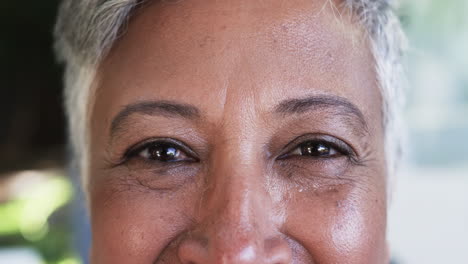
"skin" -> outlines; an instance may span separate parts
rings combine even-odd
[[[389,262],[386,244],[386,181],[381,110],[382,104],[367,38],[349,14],[336,8],[331,1],[293,0],[249,1],[188,0],[180,2],[149,3],[136,12],[123,35],[100,66],[91,113],[90,205],[93,236],[91,263],[341,263],[372,264]],[[158,160],[156,154],[161,140],[170,141],[180,153],[171,163]],[[307,142],[320,143],[326,155],[307,155],[301,149]]]

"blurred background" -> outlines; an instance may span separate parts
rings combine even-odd
[[[58,0],[30,1],[0,1],[0,8],[0,257],[0,264],[74,264],[85,263],[89,241],[89,230],[80,192],[75,181],[66,170],[65,124],[62,109],[61,86],[62,68],[55,63],[52,50],[52,32]],[[439,263],[468,264],[468,0],[404,0],[399,12],[410,42],[406,65],[410,86],[405,118],[409,127],[406,145],[408,152],[399,177],[395,184],[389,219],[389,239],[395,264],[434,264]]]

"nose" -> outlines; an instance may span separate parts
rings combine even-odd
[[[254,241],[244,240],[241,244],[233,237],[229,239],[232,243],[231,245],[223,244],[216,244],[220,242],[209,241],[202,237],[192,237],[183,241],[179,248],[179,258],[183,264],[231,264],[251,264],[255,263],[262,264],[287,264],[291,263],[291,251],[286,241],[279,237],[264,241],[263,245],[259,245]]]
[[[218,161],[210,176],[211,186],[206,192],[200,207],[200,219],[192,231],[186,235],[179,245],[178,254],[180,261],[185,264],[246,264],[250,263],[265,264],[284,264],[291,263],[292,251],[284,235],[278,231],[282,221],[280,215],[265,186],[261,168],[250,163],[237,162],[231,157],[225,157],[228,161]],[[241,166],[231,164],[251,164]]]

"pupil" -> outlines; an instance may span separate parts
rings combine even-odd
[[[152,146],[149,150],[149,151],[151,158],[155,160],[166,161],[170,161],[174,160],[177,156],[178,155],[178,151],[175,147],[165,144],[159,144]]]
[[[322,143],[309,143],[302,147],[301,150],[302,155],[317,156],[322,156],[329,155],[330,153],[330,148],[324,144]]]

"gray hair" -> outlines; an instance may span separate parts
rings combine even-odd
[[[95,74],[100,61],[109,51],[119,35],[124,33],[125,27],[135,8],[142,3],[142,0],[63,0],[59,10],[59,14],[55,31],[56,44],[55,46],[58,58],[65,63],[65,106],[68,117],[70,139],[75,165],[79,168],[85,190],[88,184],[89,148],[89,124],[90,116],[89,109],[91,104]],[[398,19],[394,12],[395,3],[391,0],[342,0],[344,6],[357,18],[369,37],[372,52],[375,62],[375,67],[383,101],[383,109],[385,133],[385,146],[388,176],[394,175],[398,160],[401,155],[401,138],[400,113],[403,102],[403,92],[404,76],[402,64],[402,55],[405,45],[405,39]]]

